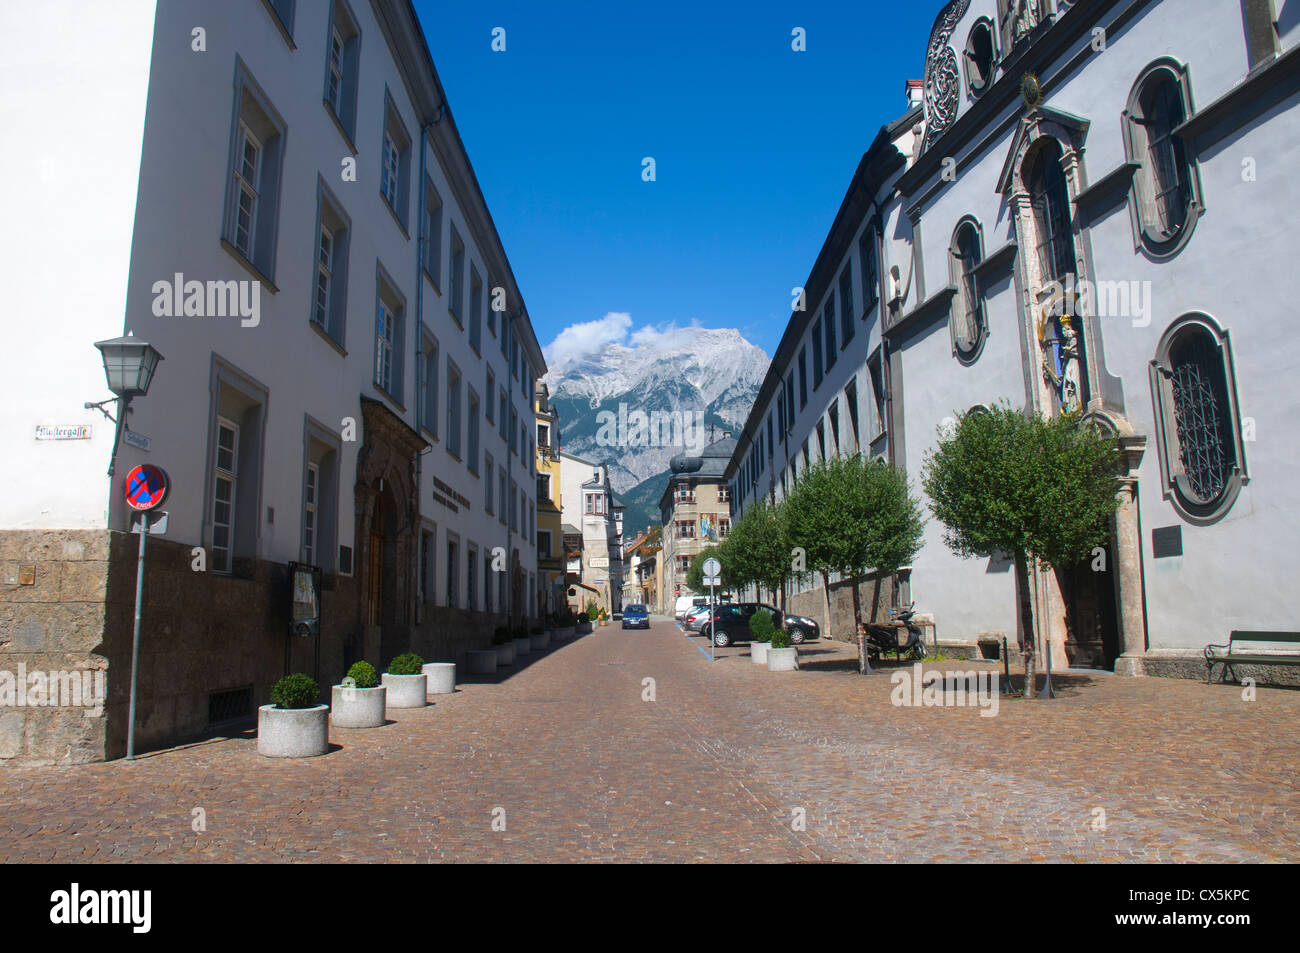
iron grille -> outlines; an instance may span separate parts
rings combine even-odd
[[[1236,459],[1232,437],[1228,424],[1230,416],[1221,359],[1218,349],[1205,333],[1190,334],[1171,359],[1171,377],[1175,421],[1179,445],[1179,459],[1192,491],[1200,503],[1210,503],[1223,492]]]
[[[252,685],[239,688],[210,693],[209,700],[208,725],[214,726],[251,717],[252,713]]]

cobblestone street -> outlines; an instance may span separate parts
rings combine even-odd
[[[702,638],[686,639],[673,624],[657,617],[649,631],[621,631],[617,623],[530,657],[495,681],[470,682],[422,710],[389,712],[390,725],[372,730],[331,729],[332,753],[302,762],[259,758],[253,732],[150,754],[133,763],[0,771],[0,858],[7,862],[89,861],[1249,861],[1300,861],[1299,691],[1264,688],[1248,703],[1237,686],[1071,672],[1060,676],[1055,701],[1004,700],[996,717],[981,717],[977,708],[894,708],[888,671],[860,678],[849,646],[821,641],[802,647],[800,673],[770,673],[750,662],[746,646],[724,650],[710,663]],[[926,667],[966,670],[971,664],[935,661]],[[643,701],[645,678],[654,678],[655,701]],[[196,808],[202,810],[207,830],[192,831]]]

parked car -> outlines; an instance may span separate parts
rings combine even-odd
[[[704,606],[708,605],[708,598],[701,596],[688,596],[677,596],[674,607],[674,618],[679,622],[684,622],[687,613],[693,608]]]
[[[639,627],[649,629],[650,626],[647,607],[642,604],[629,604],[622,610],[622,629]]]
[[[763,611],[770,613],[774,626],[779,626],[781,615],[778,609],[770,605],[749,602],[720,605],[713,617],[705,622],[700,630],[702,634],[713,639],[714,645],[724,647],[736,642],[750,642],[752,635],[749,625],[751,619],[756,612]],[[815,621],[806,617],[786,614],[786,627],[792,643],[799,644],[819,637],[819,629]]]
[[[693,607],[687,614],[682,623],[683,627],[690,632],[699,632],[710,616],[711,608],[707,605]]]

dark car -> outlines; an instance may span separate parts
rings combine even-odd
[[[765,611],[771,615],[774,627],[778,627],[781,615],[778,609],[769,605],[752,602],[725,604],[718,607],[711,620],[705,623],[701,629],[701,634],[712,637],[716,646],[725,647],[733,643],[751,641],[750,621],[756,612]],[[810,618],[786,614],[785,620],[791,643],[800,644],[809,640],[819,638],[819,630],[816,622]]]
[[[631,604],[624,607],[622,614],[622,628],[650,628],[647,607],[643,604]]]

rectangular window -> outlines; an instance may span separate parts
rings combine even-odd
[[[484,474],[485,500],[485,513],[492,516],[494,512],[494,503],[493,499],[494,491],[494,461],[490,454],[485,454]]]
[[[729,486],[724,484],[725,485],[719,485],[718,490],[718,502],[729,502],[731,490]]]
[[[693,520],[676,521],[677,534],[679,538],[686,539],[694,539],[696,536],[696,522]]]
[[[471,265],[469,324],[469,342],[476,355],[481,354],[481,329],[482,323],[483,289],[482,281],[476,269]]]
[[[497,335],[496,320],[496,309],[498,301],[495,289],[499,286],[490,274],[488,280],[488,304],[486,310],[486,320],[489,333],[495,336]]]
[[[449,538],[447,542],[446,561],[447,568],[446,585],[446,606],[454,608],[458,606],[459,590],[458,568],[459,548],[457,540]]]
[[[422,530],[420,541],[420,596],[422,602],[429,603],[436,601],[435,587],[436,581],[434,560],[436,531]]]
[[[724,539],[729,535],[730,527],[730,519],[727,517],[719,517],[718,522],[718,533],[719,539]]]
[[[537,495],[539,500],[551,500],[551,476],[548,474],[542,474],[537,477]]]
[[[477,597],[476,582],[478,559],[478,551],[476,546],[471,544],[467,546],[466,607],[472,610],[477,609]]]
[[[479,397],[470,388],[468,398],[467,465],[470,471],[477,474],[479,463],[480,405]]]
[[[241,119],[239,128],[240,136],[235,181],[237,192],[233,244],[250,261],[253,257],[253,241],[259,208],[259,197],[258,184],[260,176],[262,156],[262,145],[245,123]]]
[[[851,265],[847,265],[841,275],[839,284],[841,335],[842,342],[841,347],[847,346],[855,334],[855,323],[853,319],[853,301]]]
[[[346,3],[336,0],[331,5],[329,36],[327,54],[324,101],[330,112],[348,138],[350,145],[355,136],[360,36],[359,30]]]
[[[539,530],[537,533],[537,546],[539,558],[546,559],[550,559],[552,555],[551,532],[547,530]]]
[[[316,538],[318,523],[318,498],[320,478],[319,466],[310,462],[307,467],[306,482],[304,490],[303,537],[303,559],[307,564],[315,565],[316,549]]]
[[[487,420],[490,424],[495,423],[494,401],[493,396],[496,392],[495,381],[495,375],[490,365],[486,367],[485,404],[485,413]]]
[[[381,146],[380,193],[396,217],[403,230],[407,229],[408,218],[411,139],[401,121],[392,96],[385,90],[385,116]]]
[[[212,567],[214,572],[231,573],[235,520],[235,508],[238,473],[239,426],[228,419],[219,417],[217,423],[212,524]]]
[[[491,587],[492,574],[490,550],[485,550],[483,560],[483,580],[484,602],[484,610],[488,612],[493,612],[492,585]]]
[[[448,279],[449,293],[449,301],[448,308],[455,321],[462,327],[464,326],[463,309],[465,247],[454,225],[451,228],[451,244],[449,266],[450,270]]]
[[[237,59],[233,131],[229,163],[230,175],[228,181],[223,237],[229,250],[250,264],[270,280],[274,280],[275,251],[286,125],[246,70],[242,60]]]
[[[814,325],[812,332],[813,369],[813,390],[820,386],[823,378],[823,347],[822,328],[820,318]]]
[[[424,233],[423,266],[425,273],[436,288],[441,288],[442,233],[443,219],[443,203],[431,179],[426,177],[424,191],[424,206],[423,229]]]
[[[802,410],[806,407],[808,398],[807,375],[806,348],[801,348],[799,354],[798,366],[799,388],[799,409]]]
[[[844,394],[845,400],[848,410],[851,432],[851,451],[856,454],[860,449],[859,418],[856,378],[847,385]]]
[[[436,437],[438,433],[439,363],[438,343],[427,335],[424,340],[423,361],[423,394],[421,399],[422,425]]]
[[[859,242],[859,259],[863,285],[863,318],[876,307],[878,300],[879,277],[877,263],[877,252],[874,228],[866,228]]]
[[[835,301],[833,292],[829,298],[823,313],[823,324],[825,339],[825,369],[828,373],[834,365],[837,358],[835,312]]]
[[[507,428],[508,426],[508,397],[505,388],[501,387],[499,391],[498,430],[500,438],[505,442],[508,438]]]
[[[510,451],[518,455],[518,445],[517,441],[519,432],[517,411],[512,407],[510,410],[510,416],[509,447]]]
[[[505,467],[498,467],[498,473],[499,477],[498,484],[499,491],[498,500],[498,518],[501,524],[505,525],[507,521],[507,479]]]
[[[461,376],[458,370],[449,360],[447,368],[447,399],[446,444],[448,452],[460,459],[461,453]]]
[[[391,392],[393,379],[392,375],[394,350],[396,317],[382,299],[378,302],[376,328],[376,357],[374,383],[382,390]]]
[[[881,356],[878,351],[868,362],[868,366],[871,379],[873,404],[870,422],[872,426],[871,439],[873,443],[886,432],[886,403],[881,362]]]
[[[329,325],[330,299],[334,262],[334,236],[328,227],[322,225],[319,229],[315,302],[313,320],[324,329]]]
[[[519,512],[519,489],[516,480],[510,480],[509,503],[509,526],[512,530],[518,528]]]
[[[342,348],[345,338],[348,260],[350,229],[348,219],[321,179],[318,183],[316,232],[317,244],[315,252],[316,269],[310,319]]]

